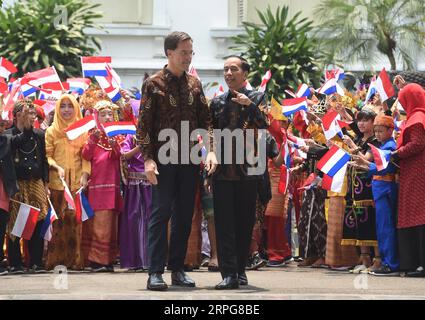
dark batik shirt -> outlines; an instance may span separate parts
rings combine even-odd
[[[174,129],[178,134],[178,139],[176,148],[178,148],[181,135],[181,121],[189,121],[189,134],[198,129],[206,129],[212,136],[211,118],[207,102],[202,87],[201,82],[195,77],[185,72],[181,77],[174,76],[166,67],[144,81],[142,89],[142,97],[137,132],[137,140],[145,160],[150,159],[158,161],[158,151],[167,141],[162,142],[158,141],[158,136],[161,130],[166,129]]]
[[[230,91],[215,98],[211,101],[210,108],[212,116],[213,128],[222,130],[225,129],[232,131],[236,129],[241,129],[244,131],[247,129],[266,129],[268,124],[266,115],[261,111],[267,104],[266,94],[241,88],[239,92],[245,94],[253,103],[248,106],[243,106],[232,101],[233,96]],[[223,163],[224,159],[224,154],[227,152],[232,153],[232,164],[219,164],[214,178],[221,180],[235,180],[258,179],[262,179],[262,175],[256,176],[248,176],[247,172],[248,164],[246,160],[244,164],[236,164],[236,144],[234,139],[230,150],[225,150],[226,145],[221,141],[214,142],[221,145],[221,155],[217,154],[219,162]]]

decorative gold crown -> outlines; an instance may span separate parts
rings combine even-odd
[[[107,95],[100,87],[96,86],[92,86],[87,90],[85,92],[81,97],[80,100],[80,104],[85,110],[89,110],[93,109],[97,102],[104,100],[111,101],[109,97]]]

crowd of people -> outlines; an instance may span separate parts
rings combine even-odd
[[[339,272],[366,273],[378,276],[403,275],[409,277],[425,277],[425,213],[422,198],[425,185],[425,90],[421,85],[407,82],[400,76],[395,77],[394,84],[398,90],[397,101],[391,106],[376,93],[363,104],[368,87],[322,96],[309,92],[306,118],[296,114],[289,117],[273,110],[266,94],[246,87],[250,66],[243,57],[229,56],[224,62],[224,79],[230,90],[210,100],[205,97],[200,80],[187,73],[193,56],[193,40],[185,32],[174,32],[165,38],[164,49],[169,62],[164,68],[144,81],[136,135],[108,137],[101,125],[113,121],[133,121],[135,116],[127,92],[119,103],[113,103],[100,88],[92,87],[81,96],[65,93],[57,100],[54,112],[44,116],[30,99],[21,99],[15,103],[12,122],[4,120],[0,123],[0,263],[0,275],[47,272],[62,264],[73,271],[113,272],[116,263],[130,272],[149,272],[147,289],[165,291],[168,287],[162,276],[166,267],[171,272],[172,285],[194,287],[196,282],[186,272],[208,265],[208,271],[221,273],[222,280],[215,289],[236,289],[249,283],[246,271],[267,267],[283,267],[295,259],[299,268],[325,268]],[[266,131],[266,170],[260,174],[248,174],[251,164],[246,154],[241,163],[236,161],[236,143],[229,146],[214,138],[213,129]],[[188,122],[190,130],[205,129],[211,138],[203,144],[206,152],[201,165],[183,161],[189,158],[178,141],[165,141],[159,138],[162,129],[174,129],[180,139],[182,121]],[[317,165],[335,145],[350,155],[340,192],[333,192],[324,187],[327,179]],[[38,221],[30,240],[23,241],[12,233],[22,203],[39,209]],[[74,197],[83,189],[94,212],[93,217],[83,222],[78,220],[75,208],[69,206],[64,189],[67,185]],[[71,141],[64,130],[84,117],[93,114],[99,126]],[[347,125],[340,134],[326,140],[321,118],[333,110]],[[60,218],[53,222],[52,240],[46,241],[39,235],[50,206]],[[163,163],[159,154],[162,147],[169,143],[180,159],[177,164]],[[389,163],[383,170],[372,154],[372,147],[391,152]],[[225,153],[231,154],[232,162],[222,164]],[[399,132],[396,125],[403,117],[405,122]],[[294,142],[294,137],[306,142],[301,147]],[[255,153],[262,149],[255,145]]]

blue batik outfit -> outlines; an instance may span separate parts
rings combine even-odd
[[[391,161],[386,169],[378,171],[375,163],[370,164],[369,169],[369,174],[373,175],[372,190],[375,203],[377,236],[379,250],[383,265],[387,265],[391,270],[395,271],[399,269],[400,265],[397,242],[396,229],[397,202],[398,192],[398,186],[396,182],[396,167]],[[380,150],[387,150],[394,151],[397,147],[394,139],[390,138],[380,146]]]

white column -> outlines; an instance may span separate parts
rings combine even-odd
[[[154,0],[153,3],[153,25],[156,26],[168,26],[169,24],[169,19],[167,5],[168,0]]]

